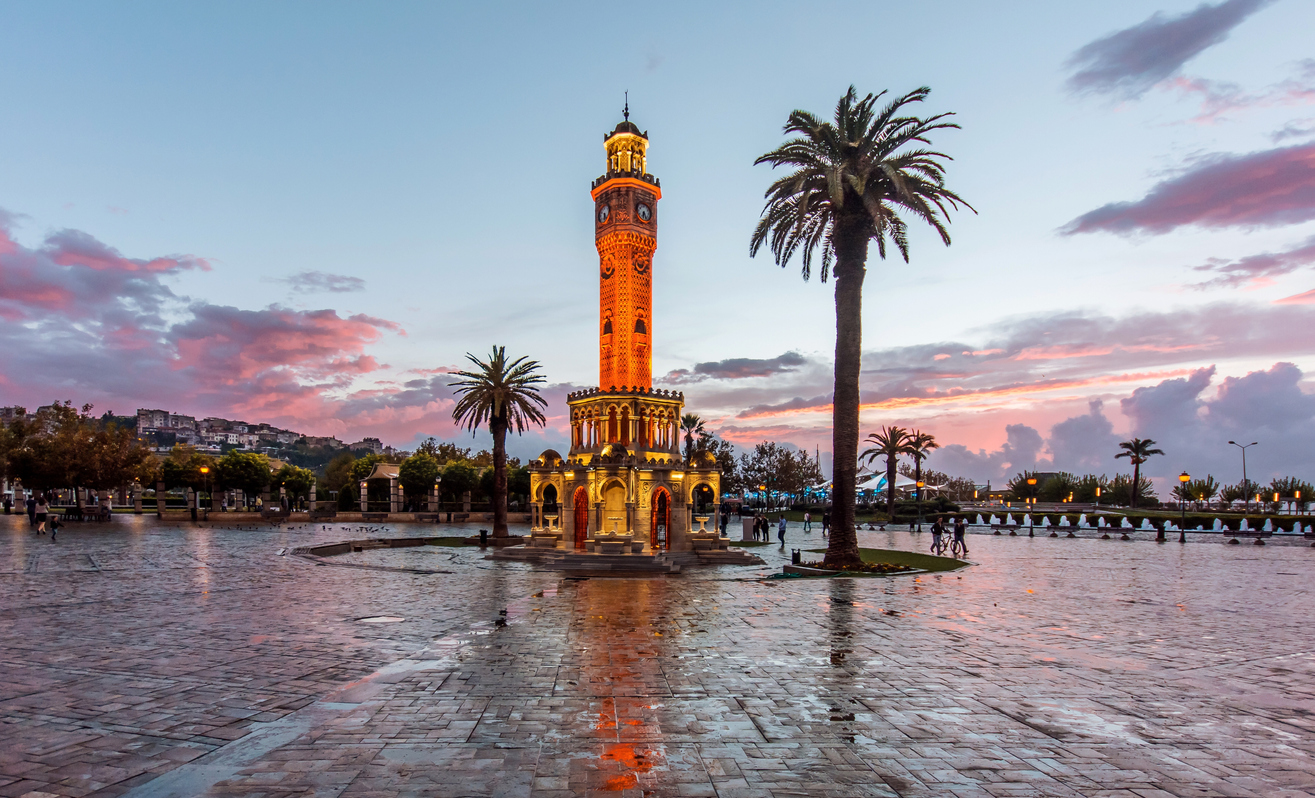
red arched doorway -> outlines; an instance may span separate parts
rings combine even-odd
[[[574,495],[574,545],[576,549],[584,550],[587,539],[588,519],[589,512],[588,503],[588,491],[583,487],[578,487]]]
[[[660,525],[665,531],[665,539],[664,546],[669,549],[671,538],[670,509],[671,504],[670,495],[666,488],[658,487],[654,492],[652,498],[651,541],[651,549],[655,552],[659,550],[659,544],[658,530]]]

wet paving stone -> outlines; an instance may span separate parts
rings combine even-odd
[[[477,548],[370,549],[317,564],[288,554],[294,547],[364,537],[469,534],[478,527],[163,525],[148,517],[64,529],[57,544],[31,534],[23,517],[0,518],[0,796],[574,796],[578,795],[665,796],[1290,796],[1315,794],[1315,652],[1308,632],[1315,553],[1303,540],[1274,540],[1267,547],[1225,546],[1217,536],[1189,535],[1188,545],[1116,540],[971,536],[973,568],[912,577],[841,580],[762,580],[796,549],[825,545],[819,535],[790,531],[786,545],[755,548],[769,567],[719,567],[651,579],[575,579],[512,562],[489,562]],[[927,534],[862,532],[863,545],[923,550]]]

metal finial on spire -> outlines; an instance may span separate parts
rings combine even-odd
[[[625,106],[623,112],[624,118],[627,122],[629,117],[628,100],[628,89],[625,93]]]

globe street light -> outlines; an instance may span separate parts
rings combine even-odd
[[[1185,504],[1187,493],[1187,484],[1192,477],[1185,471],[1178,476],[1182,487],[1180,498],[1180,543],[1185,543]],[[1161,533],[1161,540],[1163,537],[1163,533]]]
[[[208,466],[203,465],[199,469],[205,480],[205,484],[207,495],[209,492],[209,488],[208,475],[210,470]],[[193,521],[196,521],[197,507],[192,508]],[[200,505],[199,496],[198,498],[197,504]]]
[[[1249,489],[1249,484],[1246,474],[1246,467],[1245,450],[1251,446],[1258,445],[1258,442],[1253,442],[1245,445],[1239,444],[1234,441],[1229,441],[1228,443],[1239,447],[1242,451],[1243,490],[1246,503],[1245,511],[1249,513],[1249,504],[1250,500]]]

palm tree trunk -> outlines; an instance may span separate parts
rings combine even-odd
[[[856,488],[859,435],[860,378],[862,337],[861,324],[862,294],[868,238],[852,231],[847,234],[838,232],[835,239],[837,258],[835,269],[836,343],[833,408],[833,493],[832,530],[825,562],[834,566],[853,566],[861,563],[856,535]]]
[[[1140,463],[1134,457],[1133,461],[1134,467],[1134,477],[1131,494],[1130,503],[1130,507],[1136,509],[1139,490],[1139,473]]]
[[[893,523],[895,500],[895,486],[897,478],[897,461],[896,457],[888,454],[886,467],[887,489],[887,514],[891,522]]]
[[[493,503],[493,534],[495,538],[508,538],[507,507],[507,473],[505,444],[508,424],[505,418],[495,416],[490,419],[490,429],[493,439],[493,450],[494,486],[492,499]]]

